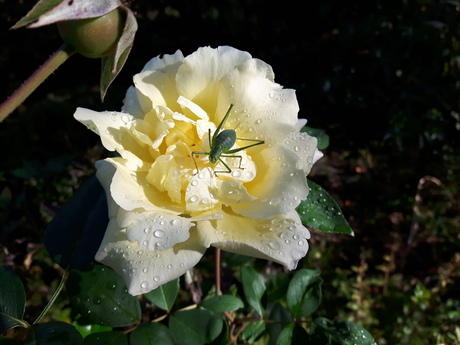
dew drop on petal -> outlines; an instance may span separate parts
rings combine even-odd
[[[160,277],[158,276],[156,276],[152,279],[156,282],[158,282],[160,279]]]
[[[143,281],[141,284],[141,288],[144,289],[146,289],[148,286],[148,282],[147,281]]]
[[[238,178],[242,175],[241,174],[240,170],[233,170],[231,174],[233,176],[231,177]]]
[[[156,230],[154,233],[154,236],[158,238],[162,238],[164,235],[164,231],[160,230]]]

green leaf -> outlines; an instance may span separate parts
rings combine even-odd
[[[71,325],[64,322],[50,322],[33,326],[33,332],[31,332],[25,344],[26,345],[78,345],[83,344],[83,339],[79,332]]]
[[[114,53],[102,58],[102,68],[100,82],[100,87],[101,99],[104,100],[108,88],[119,73],[123,67],[133,46],[135,34],[138,28],[136,19],[132,11],[122,5],[120,8],[126,12],[126,22],[121,36],[118,42]]]
[[[112,330],[112,328],[95,324],[84,325],[80,325],[76,320],[72,324],[79,332],[83,337],[84,338],[89,335],[95,333],[107,332]]]
[[[211,342],[219,336],[223,326],[223,322],[220,318],[216,318],[211,312],[204,309],[196,309],[192,310],[179,311],[170,316],[169,323],[169,327],[177,345],[202,345]]]
[[[262,320],[256,320],[258,321],[248,323],[244,330],[242,334],[242,339],[250,344],[255,342],[263,333],[265,330],[266,323]]]
[[[323,150],[329,146],[329,136],[326,134],[324,130],[314,128],[306,126],[302,128],[301,132],[305,132],[311,136],[316,137],[318,141],[317,146],[318,150]]]
[[[131,333],[130,338],[130,343],[133,345],[139,344],[146,345],[155,345],[159,344],[164,345],[175,345],[174,339],[170,331],[167,327],[162,324],[158,323],[149,323],[141,326],[137,328]]]
[[[100,344],[109,345],[129,345],[127,337],[123,332],[119,331],[110,331],[108,332],[104,332],[94,333],[87,336],[84,340],[84,345],[102,345]],[[142,342],[138,344],[143,344]]]
[[[290,323],[283,329],[276,341],[276,345],[299,345],[310,344],[309,339],[309,334],[299,325],[294,323]]]
[[[158,307],[166,311],[170,311],[176,299],[179,289],[179,278],[162,285],[155,289],[143,295]]]
[[[94,261],[94,257],[100,245],[108,223],[108,215],[106,197],[102,187],[94,175],[82,185],[60,211],[47,228],[45,235],[45,246],[55,262],[65,269],[68,268],[75,268]]]
[[[309,179],[308,183],[310,190],[309,194],[306,200],[302,201],[296,209],[303,223],[308,226],[325,232],[345,233],[343,234],[354,235],[353,231],[348,224],[335,200],[321,187]]]
[[[118,274],[108,267],[100,265],[94,265],[84,270],[72,270],[66,285],[67,291],[74,306],[82,315],[82,321],[90,324],[94,323],[106,326],[115,327],[121,327],[131,325],[140,321],[141,312],[139,300],[135,297],[130,295],[125,284]]]
[[[273,321],[267,324],[267,331],[270,335],[270,339],[274,340],[278,338],[285,325],[293,321],[291,313],[287,309],[277,302],[272,307],[268,319]],[[269,343],[274,345],[274,341]]]
[[[266,289],[266,287],[260,275],[251,267],[244,266],[240,268],[241,280],[245,297],[251,307],[253,307],[259,315],[264,315],[264,308],[261,301]]]
[[[319,272],[314,270],[302,269],[295,273],[289,285],[287,292],[287,304],[294,318],[306,317],[312,314],[318,307],[321,301],[322,295],[321,284],[322,280],[319,276]]]
[[[321,334],[321,333],[325,334],[334,340],[344,345],[376,345],[375,341],[369,332],[362,327],[355,323],[348,321],[336,321],[332,322],[325,318],[322,317],[315,319],[312,325],[312,330],[313,334],[317,333]]]
[[[279,274],[274,274],[269,276],[266,284],[267,288],[267,302],[272,303],[281,299],[284,298],[290,281],[290,275],[282,273],[277,273]]]
[[[0,269],[0,334],[14,327],[29,327],[28,323],[22,319],[23,317],[25,305],[25,293],[23,285],[21,281],[14,272],[7,268],[2,266]]]
[[[213,312],[220,313],[228,311],[233,311],[244,307],[244,304],[240,298],[235,296],[229,295],[221,295],[217,296],[214,296],[205,300],[201,305],[204,308]]]

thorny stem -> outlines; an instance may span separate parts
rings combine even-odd
[[[38,86],[72,55],[76,52],[75,49],[63,43],[59,49],[48,58],[43,65],[38,68],[8,99],[0,105],[0,123],[22,103]]]
[[[34,322],[34,324],[38,324],[46,314],[47,312],[51,307],[54,303],[59,294],[62,290],[69,276],[69,272],[70,271],[66,270],[63,275],[61,279],[60,283],[50,300],[41,313],[38,317]]]

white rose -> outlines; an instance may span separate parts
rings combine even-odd
[[[103,144],[109,151],[117,151],[120,156],[97,162],[97,176],[105,189],[108,200],[110,222],[95,259],[111,267],[123,277],[132,295],[145,293],[181,275],[198,263],[206,250],[210,245],[228,251],[275,261],[290,269],[296,268],[298,261],[307,254],[309,231],[302,225],[295,208],[309,195],[306,177],[313,163],[322,156],[316,147],[316,139],[299,131],[307,121],[298,119],[298,105],[294,90],[286,89],[275,83],[272,67],[245,52],[226,46],[215,49],[205,47],[186,57],[180,52],[152,59],[134,79],[134,86],[127,91],[122,112],[97,112],[80,108],[75,113],[75,118],[100,135]],[[230,167],[231,173],[220,163],[211,165],[207,154],[192,155],[192,152],[210,152],[209,128],[212,136],[230,106],[234,105],[222,129],[234,129],[239,139],[264,140],[263,144],[244,149],[229,156],[220,158]],[[232,150],[250,145],[255,141],[237,140]]]

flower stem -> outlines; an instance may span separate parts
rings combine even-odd
[[[216,289],[216,295],[220,295],[222,294],[221,289],[221,271],[220,267],[221,259],[221,250],[220,248],[216,248],[215,255],[215,269]]]
[[[21,104],[37,87],[61,65],[71,56],[75,53],[75,49],[65,44],[63,44],[58,50],[49,57],[47,61],[34,72],[7,100],[0,105],[0,123]]]
[[[57,298],[59,294],[62,290],[69,276],[70,271],[66,270],[63,275],[61,279],[60,283],[50,300],[41,313],[38,317],[34,322],[33,324],[35,324],[39,323],[44,316],[54,303]]]

